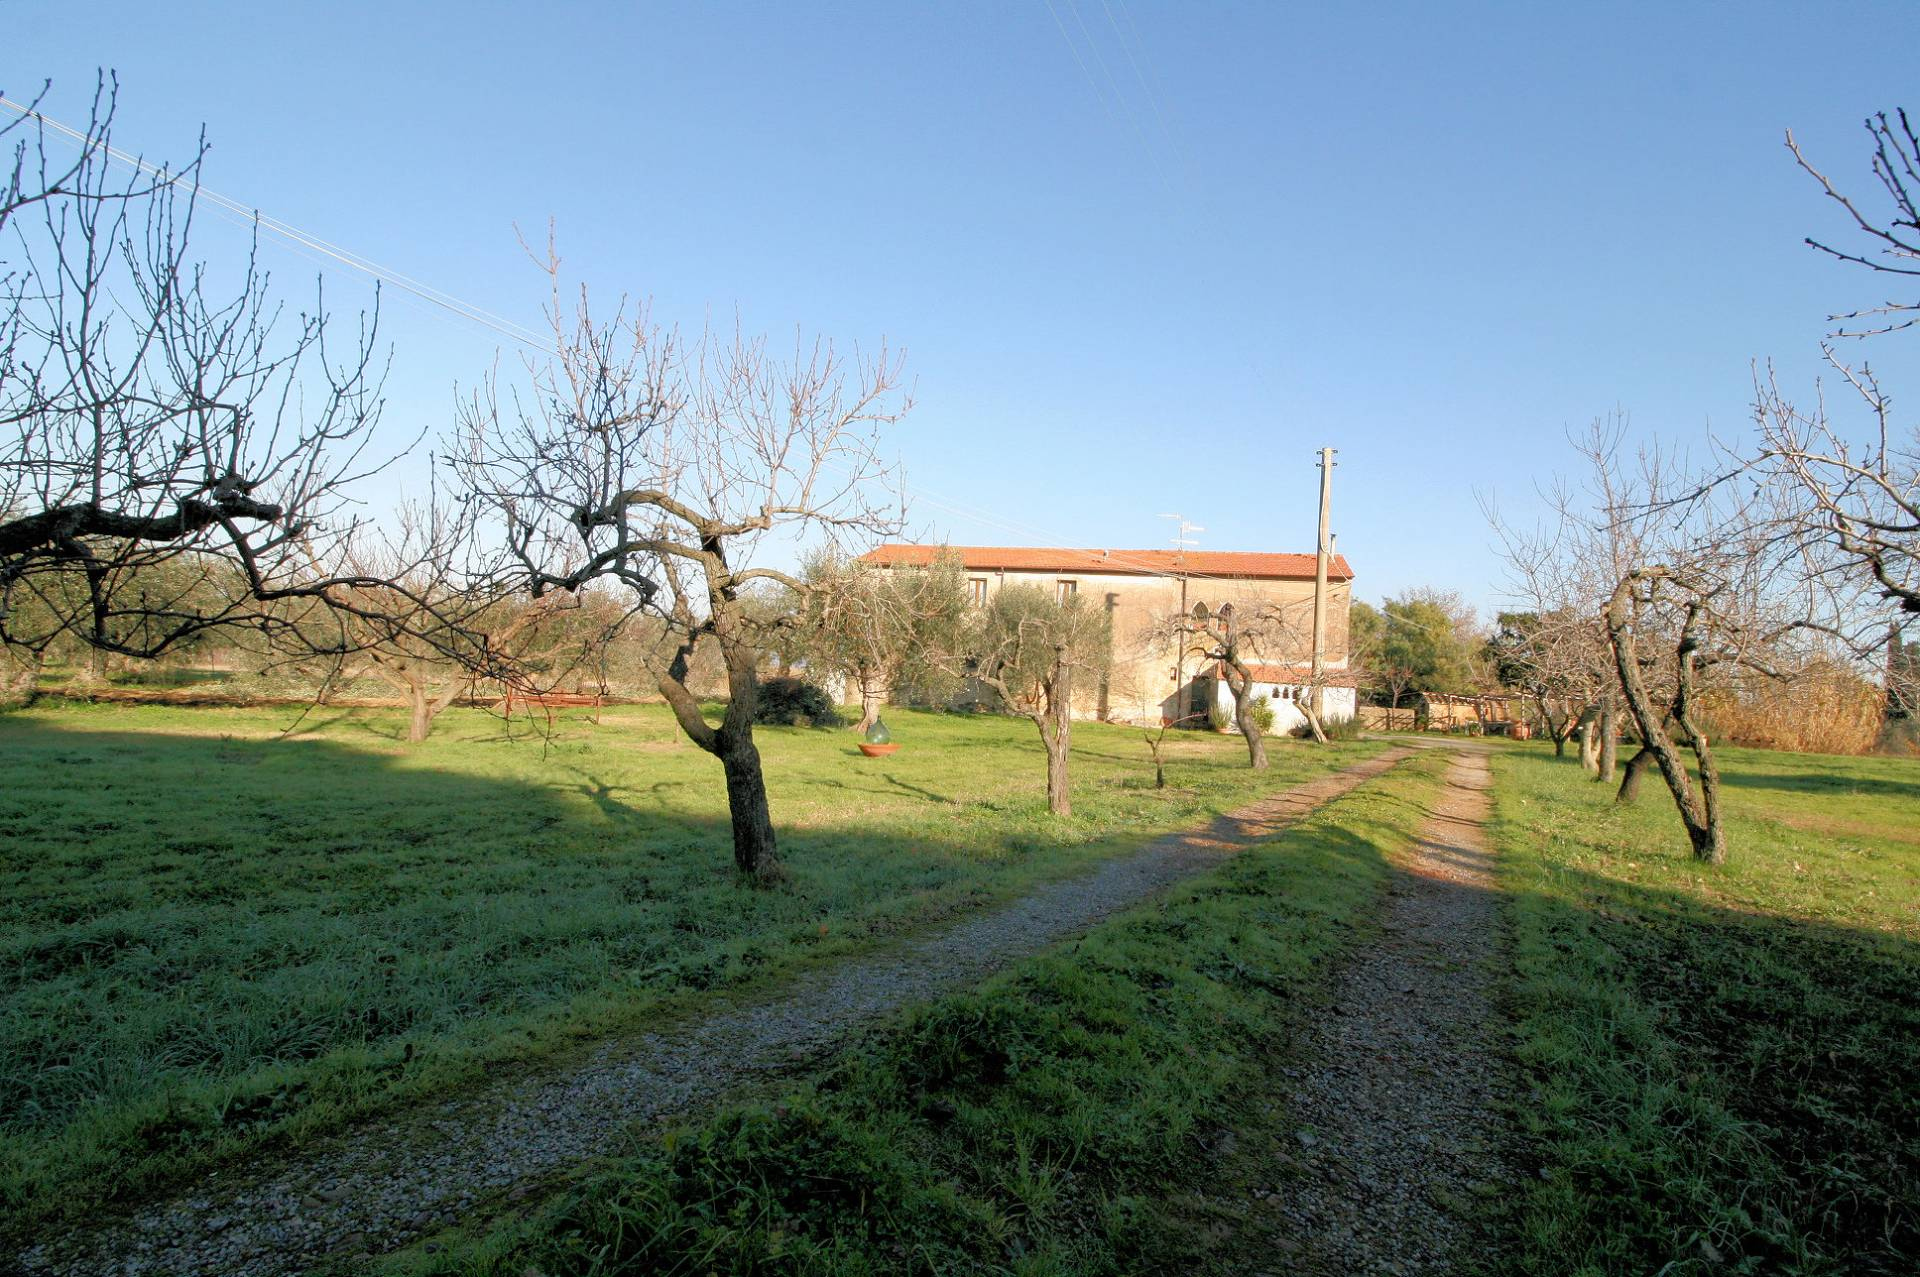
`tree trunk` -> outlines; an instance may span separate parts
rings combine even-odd
[[[39,673],[44,659],[40,651],[28,649],[24,656],[12,651],[0,653],[0,673],[4,673],[4,683],[0,685],[0,704],[17,705],[31,704],[37,694]]]
[[[1307,721],[1312,737],[1318,744],[1325,745],[1330,743],[1319,717],[1310,699],[1299,703],[1302,712]],[[1259,766],[1266,766],[1264,752]]]
[[[769,885],[783,878],[759,755],[752,737],[752,723],[759,692],[754,650],[744,644],[728,642],[722,635],[722,650],[727,673],[729,702],[724,723],[717,728],[703,719],[698,700],[685,685],[693,645],[682,646],[668,666],[650,666],[658,687],[684,732],[695,745],[719,758],[725,774],[736,867],[744,879],[756,886]]]
[[[720,755],[725,774],[736,870],[754,885],[768,885],[782,877],[761,762],[749,725],[745,731],[727,734],[724,750]]]
[[[1265,749],[1263,736],[1251,713],[1251,683],[1246,683],[1243,690],[1233,690],[1236,722],[1248,748],[1250,769],[1268,769],[1269,763]]]
[[[1643,745],[1628,761],[1623,771],[1621,782],[1615,801],[1620,804],[1630,804],[1637,801],[1643,777],[1654,761],[1653,752]]]
[[[1615,703],[1614,696],[1610,693],[1603,699],[1599,721],[1600,736],[1596,780],[1601,783],[1612,784],[1616,772],[1618,741],[1617,736]]]
[[[424,684],[414,681],[408,688],[411,707],[411,713],[408,739],[410,743],[420,743],[428,738],[434,717]]]
[[[1069,770],[1071,729],[1071,666],[1064,660],[1064,653],[1057,653],[1044,714],[1038,720],[1047,755],[1047,795],[1049,810],[1054,816],[1065,817],[1071,814]]]
[[[1047,800],[1050,813],[1058,817],[1071,816],[1069,765],[1070,742],[1067,733],[1057,727],[1043,727],[1042,734],[1047,753]]]
[[[1596,719],[1588,718],[1579,729],[1579,757],[1582,768],[1590,774],[1597,777],[1599,766],[1599,743]]]
[[[1564,714],[1556,716],[1546,693],[1536,693],[1535,697],[1542,717],[1543,729],[1553,742],[1556,758],[1564,758],[1567,741],[1572,734],[1575,718]]]
[[[72,685],[77,689],[91,689],[105,684],[107,668],[106,660],[107,654],[104,649],[89,646],[84,649],[79,667],[72,681]]]
[[[1251,715],[1238,715],[1240,729],[1249,751],[1249,764],[1252,769],[1267,769],[1269,764],[1264,745],[1264,738],[1257,725],[1251,719]]]
[[[885,701],[885,691],[864,681],[860,681],[861,717],[854,727],[856,734],[864,734],[878,720]]]
[[[1697,793],[1685,763],[1665,729],[1666,714],[1656,713],[1642,678],[1630,623],[1624,614],[1636,582],[1645,579],[1677,579],[1667,570],[1655,567],[1623,576],[1602,612],[1621,685],[1645,748],[1651,751],[1672,794],[1695,858],[1716,865],[1724,863],[1726,851],[1718,798],[1719,778],[1708,740],[1691,716],[1696,654],[1701,641],[1698,630],[1704,606],[1697,597],[1690,603],[1676,651],[1676,692],[1670,714],[1689,741],[1700,768],[1700,785]]]

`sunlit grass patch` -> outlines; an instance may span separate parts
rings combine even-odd
[[[0,715],[0,1212],[22,1225],[50,1211],[74,1210],[278,1136],[297,1140],[368,1106],[437,1091],[641,1022],[707,990],[764,980],[1075,870],[1270,791],[1360,759],[1377,747],[1276,748],[1273,772],[1252,774],[1232,739],[1185,736],[1166,792],[1136,786],[1150,772],[1138,734],[1091,724],[1076,728],[1076,816],[1064,823],[1045,814],[1043,757],[1031,726],[1001,719],[895,714],[898,755],[867,761],[844,733],[769,728],[760,734],[789,883],[772,892],[734,884],[718,763],[678,738],[663,709],[610,709],[600,727],[570,716],[552,741],[474,711],[449,711],[423,746],[401,744],[402,716],[385,712],[197,709],[71,705]]]

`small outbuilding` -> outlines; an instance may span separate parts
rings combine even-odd
[[[1311,664],[1250,664],[1246,667],[1253,683],[1253,696],[1266,696],[1274,713],[1274,734],[1285,734],[1306,726],[1307,718],[1301,707],[1311,694]],[[1353,671],[1327,669],[1322,672],[1323,722],[1333,722],[1354,718],[1356,710],[1356,679]],[[1219,709],[1231,718],[1234,711],[1234,699],[1224,668],[1217,661],[1209,668],[1204,704]]]

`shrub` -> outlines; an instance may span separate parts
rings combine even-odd
[[[755,723],[794,726],[832,727],[840,724],[841,719],[831,699],[824,690],[801,679],[789,677],[774,677],[760,683],[758,702],[754,718]]]
[[[1329,741],[1351,741],[1359,739],[1366,728],[1360,717],[1339,717],[1329,716],[1322,724],[1324,733]],[[1291,728],[1290,734],[1297,738],[1310,739],[1312,735],[1310,726],[1303,722]]]
[[[1263,694],[1253,698],[1246,709],[1246,715],[1261,735],[1268,735],[1274,730],[1275,714],[1268,697]]]
[[[1228,712],[1216,703],[1208,708],[1207,717],[1210,728],[1217,732],[1223,732],[1227,730],[1230,720]]]
[[[1336,741],[1352,741],[1360,738],[1364,730],[1364,725],[1358,717],[1333,717],[1323,723],[1323,729],[1329,740]]]

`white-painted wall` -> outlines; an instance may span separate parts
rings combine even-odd
[[[1306,725],[1306,717],[1300,708],[1298,699],[1308,696],[1307,687],[1295,684],[1254,683],[1253,696],[1266,695],[1274,712],[1273,735],[1283,735]],[[1325,687],[1323,692],[1325,722],[1354,718],[1357,704],[1355,688]],[[1224,680],[1213,680],[1217,705],[1227,715],[1230,725],[1234,711],[1234,700],[1230,689]]]

